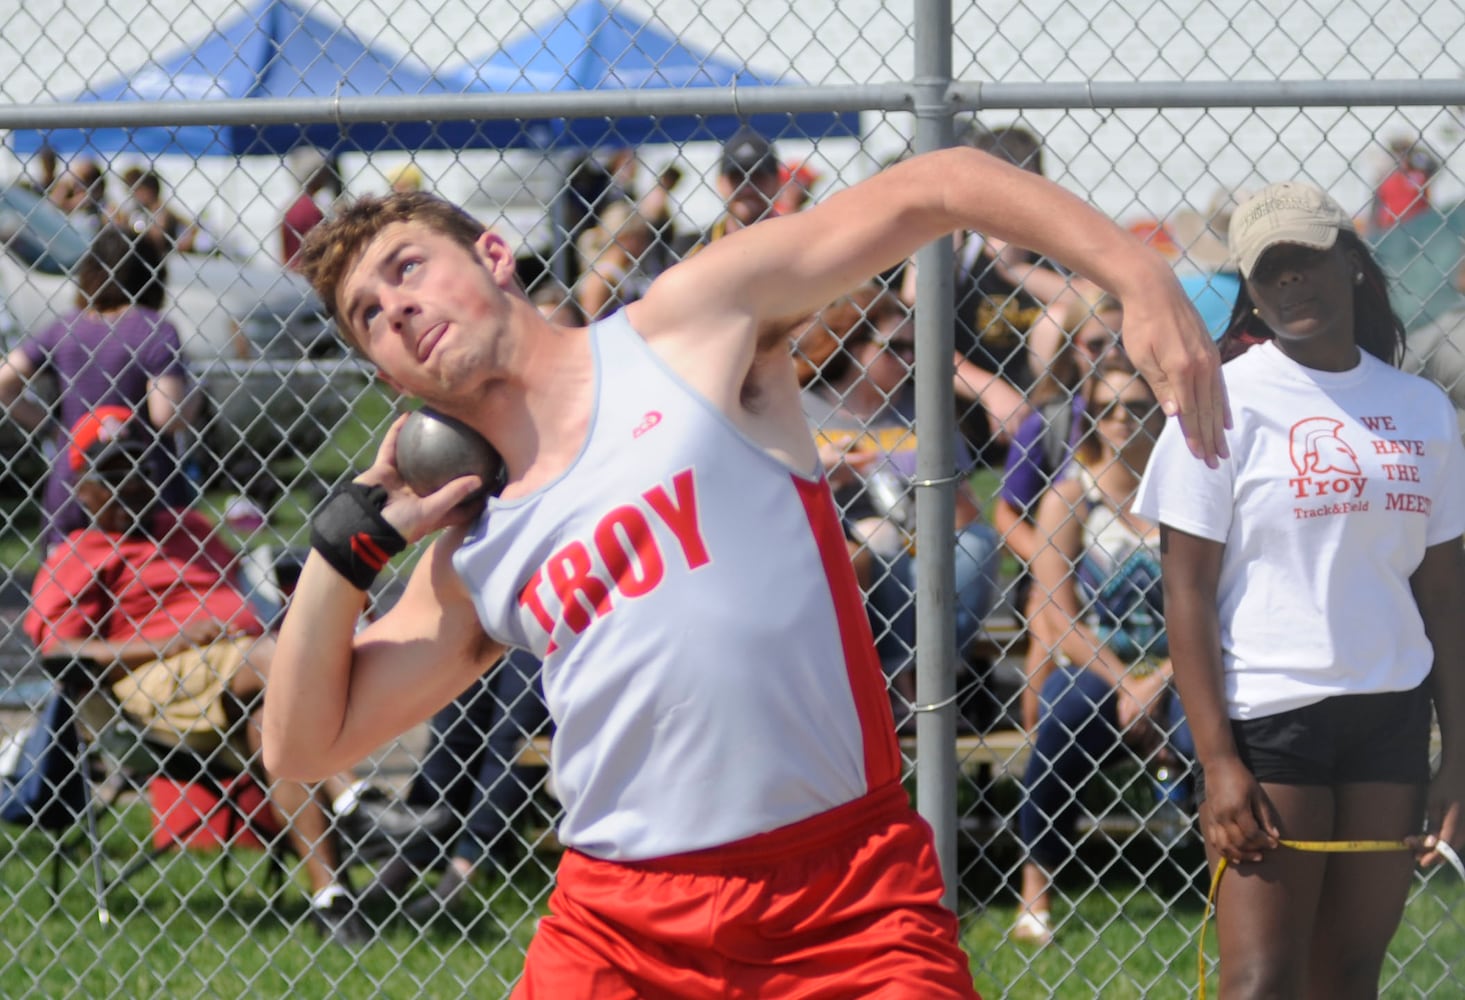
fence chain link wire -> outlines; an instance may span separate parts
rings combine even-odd
[[[151,636],[164,657],[187,648],[189,605],[229,606],[234,629],[276,622],[307,544],[306,517],[331,488],[366,466],[400,405],[336,336],[319,302],[289,266],[293,235],[342,199],[391,189],[436,191],[466,207],[517,246],[524,285],[543,310],[567,321],[605,314],[718,229],[728,202],[795,212],[913,150],[917,27],[952,40],[955,134],[1044,173],[1130,226],[1203,288],[1196,302],[1215,325],[1226,323],[1224,224],[1238,196],[1274,179],[1308,178],[1351,210],[1387,273],[1410,336],[1407,362],[1465,401],[1460,45],[1465,4],[1321,1],[1278,9],[1239,0],[1122,0],[1093,9],[1059,0],[940,4],[520,0],[124,0],[42,7],[0,3],[0,124],[11,128],[0,159],[0,330],[8,354],[0,394],[0,766],[14,763],[57,690],[76,703],[87,739],[51,778],[84,777],[85,792],[56,823],[0,822],[0,981],[13,996],[508,996],[545,905],[558,855],[546,714],[532,663],[510,661],[435,719],[321,788],[236,783],[256,695],[230,661],[206,658],[194,679],[229,715],[191,740],[147,730],[159,694],[42,659],[25,627],[34,581],[63,557],[118,558],[59,535],[53,515],[72,482],[72,420],[100,401],[138,408],[159,428],[170,500],[191,505],[235,555],[161,610],[120,609],[96,628]],[[1093,492],[1111,477],[1090,462],[1086,489],[1073,489],[1073,466],[1029,453],[1040,478],[1023,497],[1002,480],[1017,419],[1033,411],[1085,443],[1108,427],[1152,435],[1140,383],[1114,382],[1124,414],[1095,416],[1078,391],[1077,351],[1108,352],[1123,320],[1081,279],[970,234],[957,247],[955,404],[913,393],[915,283],[900,269],[790,329],[813,427],[848,528],[908,762],[953,748],[918,744],[913,719],[924,710],[957,717],[955,904],[984,996],[1161,997],[1191,994],[1206,869],[1188,798],[1188,764],[1150,742],[1074,730],[1058,798],[1029,821],[1066,844],[1052,884],[1053,941],[1014,941],[1025,893],[1021,778],[1035,751],[1027,734],[1040,678],[1078,676],[1085,643],[1105,632],[1105,571],[1141,558],[1092,523]],[[916,693],[915,430],[956,437],[957,476],[924,485],[956,492],[956,578],[940,587],[957,625],[954,699],[921,705]],[[1419,876],[1384,972],[1384,995],[1436,995],[1460,981],[1462,887],[1436,872]],[[346,948],[312,917],[330,873],[352,888],[339,907],[371,926],[370,945]],[[1041,524],[1087,524],[1095,546],[1055,575],[1040,570]],[[64,343],[101,335],[128,348],[80,377]],[[377,585],[368,615],[392,605],[414,560],[409,553]],[[772,174],[759,194],[726,181],[723,155]],[[1164,659],[1157,622],[1122,654],[1134,664]],[[723,147],[745,117],[768,144]],[[123,243],[110,257],[99,234],[112,228]],[[160,287],[128,271],[141,258]]]

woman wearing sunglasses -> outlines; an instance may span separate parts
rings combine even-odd
[[[1157,525],[1133,512],[1133,499],[1164,418],[1154,395],[1119,350],[1104,354],[1085,388],[1084,433],[1059,481],[1039,499],[1035,520],[1036,535],[1043,540],[1032,558],[1034,637],[1058,663],[1040,690],[1038,722],[1023,783],[1025,798],[1019,812],[1019,831],[1029,855],[1021,875],[1022,910],[1011,934],[1018,940],[1045,945],[1053,937],[1052,881],[1072,856],[1072,837],[1080,809],[1076,792],[1095,771],[1127,748],[1136,763],[1185,767],[1193,752],[1177,699],[1172,697],[1159,578]]]

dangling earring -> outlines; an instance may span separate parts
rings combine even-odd
[[[1251,310],[1252,315],[1255,317],[1259,317],[1259,310],[1257,307],[1253,307]]]
[[[1365,276],[1363,272],[1358,272],[1355,276],[1355,285],[1361,286],[1365,280]]]

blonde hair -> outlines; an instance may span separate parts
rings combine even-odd
[[[649,219],[628,202],[621,200],[607,205],[599,214],[597,224],[583,232],[575,243],[584,267],[590,268],[609,250],[621,241],[636,237],[648,246],[655,237],[655,229]]]

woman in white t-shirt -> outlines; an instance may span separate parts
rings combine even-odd
[[[1228,456],[1214,469],[1190,459],[1175,426],[1165,428],[1141,488],[1137,509],[1161,523],[1165,601],[1174,670],[1197,750],[1201,822],[1211,863],[1235,866],[1220,885],[1217,911],[1222,996],[1374,996],[1390,939],[1401,918],[1416,854],[1425,864],[1438,861],[1437,841],[1464,842],[1465,746],[1458,733],[1465,718],[1465,573],[1460,535],[1465,531],[1465,461],[1454,410],[1438,387],[1393,368],[1402,350],[1403,329],[1390,307],[1385,277],[1338,203],[1310,185],[1282,182],[1264,189],[1236,209],[1228,237],[1244,283],[1222,348],[1236,357],[1223,368],[1233,414]],[[1405,840],[1415,852],[1311,853],[1284,846],[1281,841]],[[1443,732],[1444,757],[1431,779],[1429,756],[1431,705]]]

